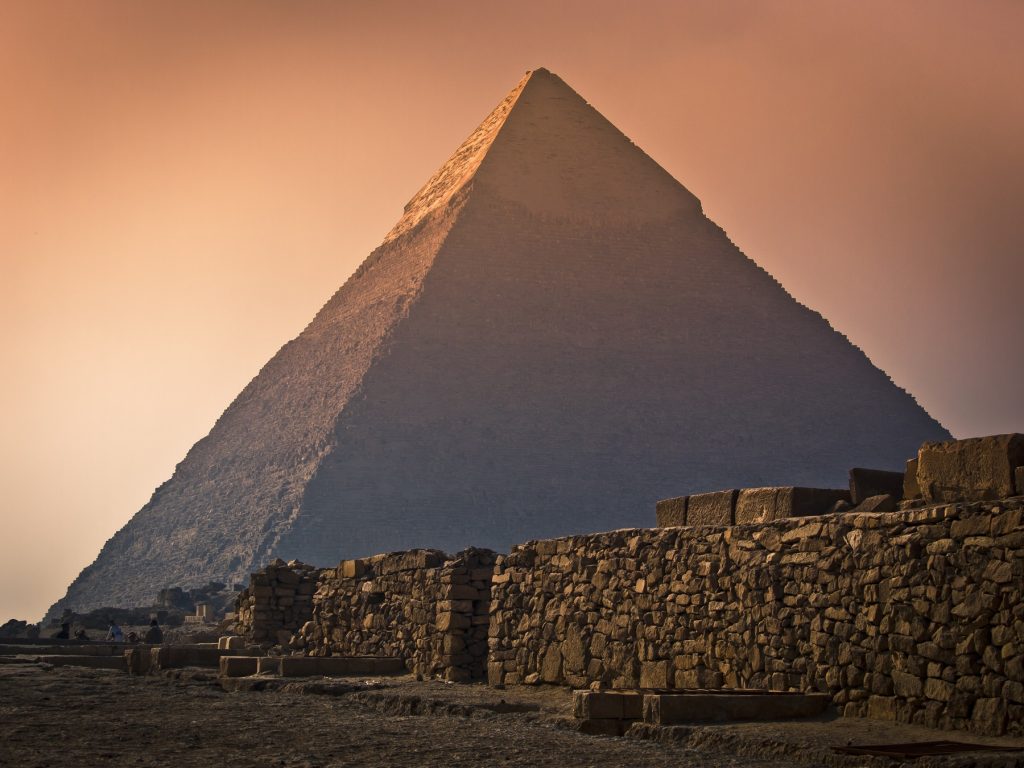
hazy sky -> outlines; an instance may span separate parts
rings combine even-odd
[[[702,200],[709,216],[798,299],[820,312],[957,436],[1024,430],[1024,45],[1024,2],[859,2],[407,2],[6,0],[0,3],[0,335],[3,438],[0,444],[0,616],[37,619],[149,496],[272,354],[299,331],[399,218],[404,204],[528,69],[545,65],[564,79]]]

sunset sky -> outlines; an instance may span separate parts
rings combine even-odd
[[[8,0],[0,4],[0,334],[3,439],[0,443],[0,616],[37,620],[114,532],[133,515],[272,354],[298,332],[398,220],[404,204],[528,69],[545,66],[560,76],[697,196],[734,242],[801,301],[821,313],[958,437],[1024,430],[1024,283],[1024,2],[637,2],[413,2]]]

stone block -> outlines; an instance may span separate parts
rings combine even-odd
[[[918,454],[917,482],[926,501],[934,503],[1001,499],[1014,495],[1015,469],[1024,464],[1024,434],[1005,434],[972,439],[923,443]]]
[[[128,670],[127,660],[124,655],[114,656],[105,656],[61,654],[59,655],[42,655],[35,657],[35,660],[53,666],[72,666],[99,669]]]
[[[882,494],[866,498],[859,503],[852,511],[859,512],[891,512],[897,510],[897,501],[891,494]]]
[[[662,500],[656,503],[656,515],[657,527],[661,528],[666,527],[674,527],[686,525],[686,505],[687,497],[680,497]]]
[[[411,551],[389,555],[381,559],[376,568],[377,572],[384,575],[405,571],[418,570],[438,567],[443,564],[446,556],[439,550],[411,550]]]
[[[687,497],[686,508],[686,519],[687,525],[693,526],[704,525],[725,526],[732,525],[735,521],[734,514],[738,490],[729,490],[691,495]]]
[[[652,661],[641,663],[640,679],[640,688],[649,688],[662,689],[671,687],[673,674],[672,670],[668,661]]]
[[[921,492],[917,480],[918,459],[916,457],[911,459],[907,460],[904,476],[902,496],[904,500],[916,499],[921,497]]]
[[[735,524],[761,523],[784,518],[825,514],[840,500],[849,502],[849,491],[842,489],[825,489],[794,487],[766,487],[740,490],[736,501],[735,514]]]
[[[573,699],[574,717],[581,719],[614,719],[637,720],[641,719],[643,715],[643,695],[637,691],[622,691],[604,690],[600,691],[584,690],[573,691]]]
[[[1019,496],[1024,496],[1024,466],[1018,466],[1015,470],[1015,494]]]
[[[147,675],[150,669],[151,655],[149,647],[140,647],[138,648],[132,648],[124,651],[125,664],[130,675]]]
[[[851,504],[858,505],[868,498],[883,495],[890,495],[898,502],[903,498],[905,473],[892,471],[861,468],[851,468],[849,472],[849,487]]]
[[[209,644],[214,647],[203,647],[199,645],[179,646],[163,646],[151,649],[151,668],[158,669],[164,669],[190,667],[197,667],[218,668],[221,655],[234,655],[235,652],[218,649],[215,644]]]
[[[381,657],[322,657],[286,656],[280,658],[281,675],[285,677],[377,675],[397,675],[406,673],[405,665],[401,658]]]
[[[260,674],[281,675],[281,657],[259,657],[257,661],[256,673]]]
[[[255,657],[239,656],[222,656],[219,661],[219,675],[222,677],[242,677],[252,675],[257,673],[258,663],[259,659]]]
[[[746,720],[777,720],[812,717],[822,714],[832,701],[829,694],[715,693],[696,693],[682,692],[677,694],[648,694],[644,696],[643,717],[645,722],[657,725],[671,725],[706,722],[724,722]]]
[[[338,575],[343,578],[357,578],[363,576],[366,571],[366,566],[365,561],[358,559],[349,559],[341,561],[338,570]]]

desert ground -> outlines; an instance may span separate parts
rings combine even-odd
[[[131,677],[119,671],[20,662],[0,665],[0,765],[23,766],[279,766],[317,768],[332,766],[582,766],[700,766],[704,767],[822,765],[849,766],[898,765],[887,758],[849,757],[833,753],[831,746],[960,738],[977,743],[1024,746],[1020,740],[985,739],[859,719],[826,718],[809,721],[647,729],[625,738],[586,735],[573,729],[570,690],[552,686],[498,690],[481,685],[454,685],[411,678],[310,680],[288,683],[251,677],[221,682],[208,670],[171,670],[157,676]],[[1024,765],[1024,752],[921,758],[915,766]]]

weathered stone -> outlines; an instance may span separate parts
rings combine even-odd
[[[902,497],[906,500],[916,499],[921,497],[921,490],[917,479],[918,463],[918,459],[915,457],[907,460],[904,476]]]
[[[858,512],[888,512],[895,511],[897,507],[897,501],[893,496],[886,494],[869,497],[863,500],[853,511]]]
[[[919,698],[924,695],[924,685],[922,681],[919,677],[899,671],[893,671],[891,675],[895,694],[898,696],[906,698]]]
[[[367,657],[314,657],[286,656],[280,658],[280,674],[285,677],[368,675],[400,675],[407,671],[401,659],[395,658]]]
[[[849,472],[850,503],[857,506],[867,499],[876,496],[887,495],[892,496],[895,502],[902,500],[904,493],[904,472],[898,472],[874,469],[852,468]]]
[[[258,661],[257,657],[239,656],[222,656],[219,661],[219,675],[222,677],[240,677],[252,675],[257,673]]]
[[[738,490],[726,490],[724,491],[696,494],[687,497],[686,508],[686,517],[687,525],[692,526],[706,525],[721,526],[731,525],[735,522],[734,513]]]
[[[688,692],[677,694],[648,694],[644,696],[643,717],[645,722],[658,725],[671,725],[704,722],[724,722],[742,720],[773,720],[819,716],[831,703],[831,696],[824,694],[790,694],[782,695],[762,694],[696,693]]]
[[[760,523],[791,517],[825,514],[838,500],[849,501],[849,492],[845,490],[805,488],[799,487],[767,487],[744,489],[739,492],[735,509],[735,524],[745,524]]]
[[[661,528],[681,526],[686,524],[686,506],[687,496],[658,501],[656,504],[656,513],[657,527]]]
[[[926,442],[919,449],[917,479],[924,498],[930,502],[974,501],[1005,498],[1013,495],[1015,468],[1024,464],[1024,434],[1008,434],[942,442]]]
[[[553,683],[561,682],[562,676],[562,658],[560,649],[558,645],[552,644],[548,648],[541,666],[540,674],[541,678],[544,682]]]
[[[668,661],[641,662],[640,681],[640,688],[659,688],[661,689],[671,687],[672,681],[672,671]]]
[[[574,717],[582,719],[613,719],[638,720],[642,718],[643,702],[643,696],[639,692],[625,691],[602,691],[578,690],[573,693]]]
[[[1005,732],[1007,716],[1007,705],[1001,698],[992,698],[981,698],[976,700],[971,711],[971,724],[978,732],[996,735],[1000,735]]]

